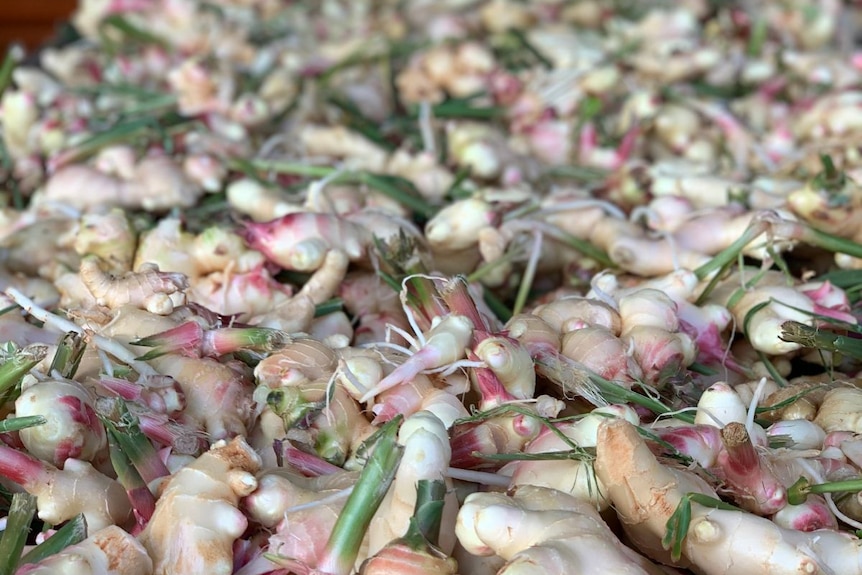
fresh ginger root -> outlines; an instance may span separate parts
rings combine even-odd
[[[862,187],[854,180],[845,174],[837,171],[829,159],[828,164],[824,166],[824,171],[803,187],[790,194],[787,199],[787,203],[793,212],[815,228],[858,242],[862,241]],[[859,269],[862,264],[862,260],[843,254],[836,254],[835,260],[837,265],[842,268]]]
[[[734,273],[721,283],[710,295],[709,302],[726,306],[733,316],[738,330],[745,330],[751,345],[757,350],[770,355],[785,354],[799,349],[801,344],[785,341],[780,338],[782,323],[793,320],[811,326],[814,322],[811,313],[815,311],[814,301],[799,288],[786,285],[786,281],[778,274],[766,274],[755,286],[742,290],[741,285],[746,279]]]
[[[251,494],[257,487],[258,482],[254,475],[260,467],[260,458],[240,436],[230,442],[220,441],[214,444],[209,451],[171,477],[158,500],[151,520],[140,536],[140,540],[154,561],[154,575],[230,575],[233,571],[233,543],[247,528],[247,518],[237,508],[240,498]]]
[[[127,305],[133,305],[161,315],[167,315],[173,311],[174,305],[171,295],[176,293],[178,298],[189,285],[184,274],[160,272],[156,266],[148,265],[143,267],[137,272],[128,272],[119,277],[102,270],[102,260],[98,256],[89,255],[82,258],[79,272],[82,281],[95,299],[96,303],[114,309]]]
[[[527,459],[510,462],[500,472],[512,475],[510,486],[529,485],[555,489],[587,502],[600,512],[608,508],[609,502],[606,496],[606,487],[597,480],[592,463],[587,459],[531,460]],[[570,451],[574,445],[582,448],[595,447],[598,425],[609,418],[623,418],[633,423],[639,422],[637,413],[630,406],[618,404],[597,408],[578,420],[557,423],[556,429],[545,429],[524,448],[524,452],[530,454]]]
[[[456,533],[466,550],[477,555],[497,554],[508,561],[498,574],[578,573],[583,575],[613,573],[625,573],[634,575],[661,574],[662,570],[621,543],[605,523],[591,504],[554,489],[522,484],[516,488],[513,495],[488,492],[477,492],[468,496],[459,512]]]
[[[768,519],[744,512],[709,508],[692,501],[690,522],[682,548],[682,560],[674,563],[703,575],[758,575],[764,573],[775,575],[840,573],[845,575],[862,574],[862,542],[854,536],[830,530],[817,530],[808,533],[782,528]],[[620,419],[603,423],[599,430],[595,467],[598,478],[608,486],[608,494],[632,545],[655,560],[671,564],[670,553],[661,547],[667,523],[686,493],[700,493],[717,500],[715,492],[700,478],[690,473],[662,465],[651,452],[632,424]]]
[[[405,420],[399,432],[399,444],[404,445],[404,453],[394,480],[370,524],[368,532],[369,542],[369,554],[375,554],[387,544],[401,536],[406,532],[416,501],[416,485],[419,480],[443,480],[451,459],[451,451],[447,431],[442,421],[428,411],[419,411]],[[444,507],[440,535],[440,547],[447,553],[451,553],[455,543],[452,533],[457,505],[454,494],[448,497]]]
[[[72,458],[66,459],[62,470],[21,451],[0,444],[0,475],[18,484],[37,498],[38,517],[47,523],[56,525],[83,513],[90,529],[96,530],[116,524],[125,524],[132,515],[132,510],[126,493],[121,484],[97,471],[90,463]]]
[[[242,508],[252,520],[268,528],[275,528],[282,520],[287,519],[287,515],[292,507],[305,505],[337,494],[354,485],[358,474],[354,472],[338,472],[313,478],[309,478],[293,474],[284,468],[269,471],[259,476],[257,489],[242,501]],[[346,492],[340,504],[347,498]]]
[[[171,376],[179,385],[186,397],[185,419],[202,426],[210,436],[217,439],[246,434],[251,417],[251,393],[243,378],[230,367],[211,358],[186,357],[172,353],[155,358],[149,362],[160,374]],[[153,314],[131,306],[126,306],[114,311],[113,320],[102,328],[101,335],[125,342],[143,338],[177,327],[178,322],[175,318]],[[137,347],[138,351],[147,349],[143,347]]]
[[[153,568],[153,563],[143,546],[131,535],[118,526],[109,526],[92,534],[86,539],[75,545],[70,546],[36,564],[23,565],[16,573],[23,575],[151,575]]]

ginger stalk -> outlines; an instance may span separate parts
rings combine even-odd
[[[401,537],[394,539],[374,555],[363,562],[360,571],[361,575],[384,575],[395,572],[405,575],[416,574],[455,575],[457,571],[457,562],[436,546],[437,536],[440,532],[446,487],[443,481],[420,479],[416,485],[416,503],[406,533]]]
[[[278,549],[270,545],[272,553],[265,556],[272,562],[300,575],[349,575],[359,554],[362,542],[372,518],[393,481],[404,448],[396,443],[396,434],[402,418],[398,417],[383,426],[379,431],[371,454],[342,510],[329,533],[325,546],[309,561],[300,561],[280,554]],[[319,537],[326,537],[325,532],[319,531]],[[309,527],[320,528],[313,522]],[[290,537],[289,531],[285,536]]]
[[[443,480],[450,464],[451,452],[448,435],[444,425],[435,415],[422,410],[406,419],[399,430],[399,444],[405,446],[401,462],[392,485],[369,526],[369,554],[375,554],[391,541],[403,535],[407,531],[417,498],[416,485],[419,480]],[[452,536],[455,518],[453,511],[457,503],[449,497],[444,514],[445,525],[441,533],[441,545],[444,551],[451,552],[455,542]]]

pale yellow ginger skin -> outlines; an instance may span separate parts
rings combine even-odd
[[[83,513],[90,529],[97,530],[116,524],[124,524],[132,515],[129,501],[125,491],[121,484],[97,471],[90,463],[70,458],[65,461],[63,470],[59,470],[45,463],[51,478],[48,482],[35,486],[30,492],[37,497],[38,517],[47,523],[57,525]]]
[[[556,490],[538,486],[524,485],[515,489],[513,495],[498,493],[473,493],[467,497],[458,515],[456,534],[467,551],[477,555],[498,555],[508,561],[498,574],[545,573],[557,573],[641,575],[664,573],[661,569],[621,543],[616,537],[591,504]]]
[[[387,152],[369,140],[344,126],[325,126],[308,124],[299,129],[298,138],[308,156],[325,156],[343,158],[351,169],[366,169],[370,171],[379,172],[385,168]]]
[[[186,357],[175,354],[168,354],[149,361],[150,365],[159,373],[173,377],[181,387],[186,397],[185,415],[191,420],[202,425],[210,436],[217,439],[247,434],[247,426],[251,419],[252,398],[251,391],[238,374],[228,366],[213,359]],[[101,329],[101,334],[125,343],[165,331],[178,325],[177,320],[171,317],[158,315],[128,306],[115,310],[113,319]],[[136,351],[142,355],[150,348],[136,347]]]
[[[32,147],[30,135],[31,129],[39,120],[39,111],[34,95],[23,90],[6,90],[0,101],[0,113],[4,120],[4,142],[12,157],[17,158],[23,157],[32,151]]]
[[[827,392],[813,421],[827,432],[840,431],[851,431],[855,433],[862,433],[862,391],[855,387],[849,386],[841,386]]]
[[[270,354],[259,362],[255,368],[254,374],[258,383],[272,388],[299,383],[305,381],[315,380],[329,377],[336,368],[338,358],[334,350],[316,340],[305,337],[297,337],[280,349]]]
[[[70,546],[38,563],[35,567],[28,566],[27,575],[151,575],[153,571],[153,562],[146,550],[136,538],[117,526],[109,526],[92,534],[86,539],[75,545]]]
[[[29,276],[39,276],[49,280],[53,280],[68,269],[78,265],[79,257],[73,250],[75,234],[76,220],[64,215],[56,215],[36,210],[36,221],[29,221],[29,217],[23,217],[14,224],[15,228],[5,235],[0,242],[0,258],[3,262],[5,270],[11,273],[20,273]]]
[[[491,336],[478,343],[474,349],[474,353],[487,364],[490,370],[494,372],[500,382],[507,391],[517,399],[531,399],[534,395],[536,384],[536,377],[532,359],[529,354],[528,350],[517,342],[507,338],[496,336]]]
[[[487,125],[473,122],[452,122],[447,125],[447,143],[450,157],[461,167],[470,169],[471,173],[481,178],[490,179],[499,176],[504,167],[504,153],[493,143],[506,140]]]
[[[229,267],[224,271],[217,271],[199,278],[191,284],[186,293],[188,300],[224,315],[237,315],[240,321],[256,324],[261,323],[248,318],[267,313],[274,308],[285,305],[292,300],[290,287],[276,283],[266,269],[244,273],[237,273]]]
[[[614,380],[629,386],[633,379],[640,378],[643,374],[639,366],[633,358],[627,354],[627,345],[607,328],[590,326],[567,333],[563,336],[560,350],[562,354],[571,359],[580,362],[603,377]]]
[[[249,249],[245,244],[243,239],[236,233],[220,226],[211,226],[193,238],[191,250],[191,254],[197,264],[197,274],[206,274],[219,271],[230,270],[241,272],[249,271],[265,263],[265,257],[258,251]]]
[[[134,178],[124,179],[107,174],[92,166],[77,164],[61,168],[50,177],[34,201],[38,203],[58,202],[81,208],[107,205],[150,210],[163,210],[175,207],[189,207],[195,205],[203,193],[202,188],[189,180],[182,171],[181,167],[167,156],[144,157],[135,167]]]
[[[654,238],[647,235],[646,231],[636,223],[614,215],[607,215],[601,207],[590,206],[584,208],[562,211],[547,218],[549,222],[605,251],[614,263],[625,271],[644,277],[652,277],[671,273],[676,269],[695,269],[710,259],[708,255],[661,237]],[[650,257],[641,257],[648,252]]]
[[[248,441],[261,458],[263,467],[268,468],[278,467],[278,461],[274,448],[273,450],[274,441],[283,439],[286,435],[283,419],[272,410],[268,405],[264,405],[253,426],[249,433]],[[269,394],[269,388],[266,388],[266,393]],[[262,403],[257,401],[258,406]]]
[[[358,472],[338,472],[313,478],[308,478],[294,474],[284,469],[273,468],[258,477],[258,488],[242,501],[242,507],[251,519],[268,528],[274,528],[284,519],[290,508],[325,499],[353,486],[358,476]],[[348,495],[345,493],[339,504],[339,508],[346,500]]]
[[[250,417],[251,401],[250,392],[240,376],[228,366],[210,358],[192,358],[169,354],[150,361],[158,372],[172,377],[179,383],[185,394],[187,404],[185,412],[190,419],[203,423],[208,434],[214,438],[222,438],[240,434],[245,435]]]
[[[156,264],[161,270],[182,273],[191,279],[198,275],[198,266],[192,254],[195,236],[182,230],[182,223],[179,218],[167,217],[160,220],[155,227],[141,234],[135,254],[133,268],[137,270],[143,265],[149,263]]]
[[[574,296],[560,298],[535,308],[532,313],[540,318],[556,329],[561,335],[587,325],[607,328],[615,335],[619,336],[622,326],[622,322],[619,312],[606,303],[597,299]]]
[[[458,45],[441,43],[413,57],[408,65],[396,77],[396,83],[400,96],[405,102],[418,103],[425,101],[436,103],[444,99],[444,92],[456,97],[463,97],[474,93],[483,86],[483,77],[493,70],[495,64],[493,54],[484,46],[475,42],[465,42]]]
[[[413,154],[403,149],[399,149],[394,152],[389,159],[387,166],[387,173],[404,177],[412,181],[424,198],[434,202],[441,201],[455,180],[455,176],[446,166],[440,165],[435,157],[430,152],[421,152]]]
[[[137,244],[137,238],[124,211],[115,207],[106,213],[93,213],[83,214],[79,220],[74,242],[75,251],[82,256],[91,253],[100,257],[107,265],[109,270],[116,273],[130,271]]]
[[[597,480],[591,460],[566,459],[564,460],[523,460],[510,463],[500,470],[502,474],[512,474],[510,486],[530,485],[555,489],[587,502],[600,511],[608,508],[610,502],[605,495],[606,486]],[[587,448],[596,446],[597,434],[599,425],[610,417],[620,417],[634,424],[640,423],[637,414],[630,406],[618,404],[594,409],[591,413],[574,422],[558,424],[558,431],[570,440],[568,442],[555,433],[545,432],[525,446],[525,453],[542,453],[566,451],[571,450],[573,444],[579,447]]]
[[[104,452],[107,446],[107,437],[102,425],[95,420],[95,411],[91,411],[93,420],[85,423],[70,405],[57,406],[56,403],[64,397],[72,397],[78,400],[81,409],[92,409],[94,397],[84,386],[73,380],[47,379],[39,381],[25,380],[22,393],[15,402],[16,417],[45,415],[48,420],[45,424],[27,428],[19,431],[19,437],[29,453],[45,461],[61,466],[71,451],[77,459],[91,461]]]
[[[685,174],[683,166],[678,166],[668,162],[652,165],[651,170],[653,176],[652,193],[656,196],[682,196],[693,202],[695,209],[706,208],[719,208],[728,204],[730,192],[747,187],[728,178],[723,178],[716,176],[697,173],[696,168],[694,173]]]
[[[730,423],[745,423],[747,419],[747,412],[748,406],[734,388],[725,382],[717,382],[703,392],[698,402],[694,423],[700,425],[709,425],[720,428]]]
[[[668,295],[656,289],[646,288],[622,295],[618,302],[622,326],[620,335],[626,335],[633,329],[637,327],[648,326],[660,328],[668,332],[676,331],[679,326],[677,311],[677,305]]]
[[[157,266],[149,264],[144,266],[137,272],[128,272],[121,275],[114,275],[103,269],[103,261],[99,256],[89,255],[82,259],[79,271],[81,280],[99,305],[114,309],[127,305],[133,305],[161,315],[170,314],[174,308],[173,296],[182,299],[184,290],[188,288],[188,279],[182,274],[176,273],[160,272]]]
[[[699,575],[759,575],[767,572],[773,575],[829,575],[835,573],[854,575],[862,573],[862,545],[857,537],[829,530],[820,530],[808,533],[782,528],[765,518],[743,512],[712,509],[692,502],[691,524],[682,547],[682,557],[677,566],[689,568]],[[597,475],[608,487],[608,494],[627,535],[635,547],[655,560],[671,563],[669,552],[662,548],[661,540],[665,533],[666,523],[684,495],[690,492],[701,493],[715,499],[717,495],[703,480],[690,473],[661,464],[652,454],[634,426],[627,422],[617,420],[604,423],[599,429],[595,467]]]
[[[230,183],[226,189],[227,199],[232,208],[243,214],[250,216],[256,222],[267,222],[293,212],[304,211],[303,207],[297,203],[289,201],[282,192],[265,187],[260,183],[249,178],[243,178]]]
[[[298,332],[309,332],[314,318],[315,306],[335,296],[344,278],[350,262],[348,256],[342,251],[338,249],[329,249],[324,256],[321,266],[314,271],[299,291],[291,297],[273,305],[266,311],[253,316],[248,321],[253,325],[278,329],[289,333]]]
[[[745,289],[741,297],[737,296],[743,281],[748,280],[734,274],[725,280],[710,294],[708,301],[726,306],[733,316],[737,330],[741,331],[746,328],[747,338],[753,348],[764,353],[772,355],[780,355],[801,349],[801,344],[783,341],[779,337],[782,330],[781,325],[787,321],[796,321],[810,326],[815,323],[811,315],[814,311],[814,302],[796,286],[788,286],[785,279],[779,274],[767,274],[753,287]],[[751,310],[762,303],[767,304],[752,314],[746,327],[746,317]]]
[[[481,198],[474,197],[464,199],[450,204],[439,211],[426,225],[425,230],[426,240],[435,254],[444,254],[477,247],[479,242],[479,232],[491,225],[495,217],[493,207]]]
[[[794,213],[814,227],[835,235],[859,242],[862,238],[861,226],[862,222],[862,189],[855,179],[848,177],[842,190],[836,193],[814,187],[810,183],[790,194],[787,199],[787,204]],[[844,254],[835,254],[835,262],[840,268],[859,269],[862,264],[860,259]],[[858,109],[858,104],[853,104],[854,115]]]
[[[233,571],[233,543],[247,528],[247,518],[237,507],[241,498],[250,494],[257,488],[258,482],[254,475],[260,469],[260,459],[243,438],[237,437],[229,443],[222,441],[215,443],[208,452],[173,475],[160,494],[153,517],[139,537],[154,563],[154,575],[230,575]]]
[[[373,518],[368,530],[369,544],[368,554],[373,555],[391,541],[404,535],[407,530],[410,518],[413,514],[416,500],[416,484],[420,479],[443,480],[451,458],[451,450],[447,431],[442,421],[428,411],[420,411],[405,420],[400,429],[398,441],[405,448],[394,481]],[[446,498],[440,532],[439,546],[447,553],[451,553],[455,543],[453,532],[457,502],[451,492]]]

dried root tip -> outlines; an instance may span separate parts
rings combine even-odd
[[[743,506],[761,515],[773,514],[783,508],[787,503],[787,493],[784,487],[761,461],[760,456],[754,446],[744,425],[736,422],[728,424],[720,433],[726,451],[719,455],[718,463],[733,491],[732,496]]]
[[[229,442],[222,440],[215,443],[210,449],[209,454],[220,459],[229,465],[233,469],[239,469],[251,473],[255,473],[260,469],[261,461],[256,452],[241,437],[237,437]]]

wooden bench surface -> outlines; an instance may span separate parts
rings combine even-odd
[[[33,50],[52,36],[58,24],[68,19],[78,4],[78,0],[0,0],[0,47],[4,54],[8,45],[13,42],[19,42],[24,44],[28,50]]]

